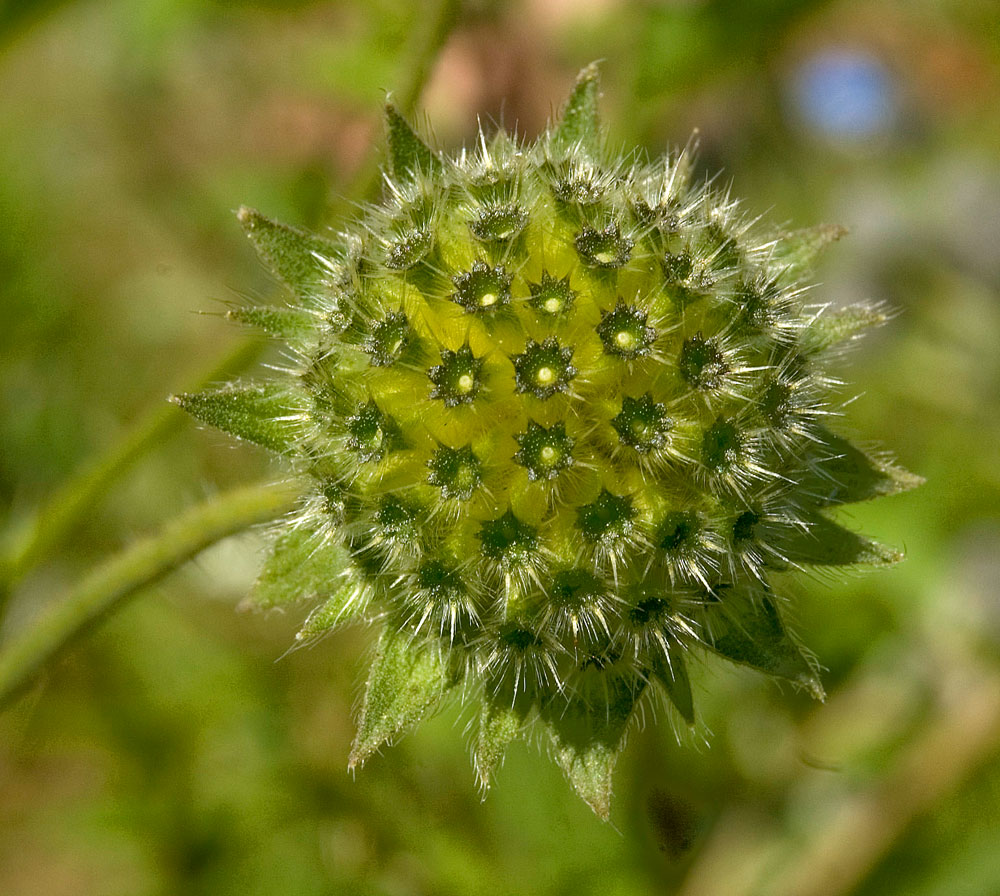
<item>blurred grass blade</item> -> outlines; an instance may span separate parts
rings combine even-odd
[[[0,560],[0,619],[5,605],[4,597],[55,547],[63,541],[95,507],[115,482],[126,474],[136,462],[148,452],[162,446],[172,433],[188,419],[177,407],[164,401],[158,405],[101,459],[86,468],[63,485],[12,540],[12,544]],[[258,339],[243,341],[195,382],[194,388],[198,389],[241,371],[259,356],[263,343]]]

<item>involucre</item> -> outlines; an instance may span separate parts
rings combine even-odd
[[[573,787],[604,818],[609,812],[612,769],[643,700],[665,700],[688,725],[696,720],[687,666],[713,653],[823,695],[815,665],[785,630],[783,596],[770,586],[774,571],[894,563],[900,555],[838,525],[830,509],[912,487],[919,479],[855,447],[828,427],[837,400],[828,362],[842,343],[885,318],[875,307],[855,306],[839,311],[805,303],[805,276],[817,252],[840,233],[834,228],[764,236],[727,195],[691,179],[686,152],[650,163],[609,153],[598,126],[596,70],[584,69],[558,119],[530,146],[500,132],[452,158],[432,151],[390,104],[386,110],[389,154],[384,196],[335,237],[307,234],[242,208],[238,218],[264,261],[292,292],[287,306],[234,308],[230,316],[286,340],[295,360],[285,375],[175,399],[199,419],[284,455],[304,486],[300,510],[282,522],[254,596],[263,607],[313,601],[298,638],[308,641],[354,619],[371,621],[381,632],[350,759],[352,767],[457,693],[479,716],[472,738],[476,772],[485,789],[509,742],[540,729]]]

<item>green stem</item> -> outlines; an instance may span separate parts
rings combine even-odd
[[[107,455],[85,469],[63,485],[26,525],[4,557],[0,557],[0,620],[5,608],[6,598],[23,578],[57,546],[67,538],[121,476],[148,452],[160,444],[189,419],[180,409],[164,400],[145,416]],[[257,339],[242,341],[225,357],[197,379],[192,388],[184,391],[199,391],[210,384],[229,377],[243,369],[258,356],[263,343]]]
[[[0,559],[0,616],[2,620],[9,596],[20,581],[56,547],[66,539],[118,479],[148,452],[160,444],[188,418],[175,406],[165,402],[148,415],[106,456],[70,480],[36,513]],[[432,14],[424,19],[426,26],[418,35],[403,71],[405,79],[399,91],[400,106],[405,112],[412,109],[426,84],[436,58],[460,18],[461,0],[440,0]],[[220,362],[198,379],[194,386],[181,391],[198,392],[208,384],[228,377],[244,368],[257,357],[262,343],[255,339],[242,341]],[[373,157],[371,163],[362,168],[347,191],[348,196],[369,197],[378,191],[380,174]]]
[[[135,543],[94,570],[55,608],[0,652],[0,706],[4,705],[32,681],[42,668],[79,636],[98,623],[141,589],[159,579],[207,547],[227,536],[280,515],[293,506],[298,490],[288,483],[250,486],[220,495],[187,511],[167,524],[157,533]]]

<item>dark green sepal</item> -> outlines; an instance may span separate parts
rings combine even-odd
[[[286,531],[275,541],[251,592],[251,599],[254,604],[264,609],[281,606],[302,600],[321,599],[338,601],[344,612],[339,614],[341,619],[346,619],[347,584],[341,574],[349,561],[346,551],[335,541],[304,527]]]
[[[448,653],[438,646],[425,643],[402,632],[386,628],[381,637],[367,683],[356,735],[349,757],[349,769],[361,764],[377,749],[416,724],[437,709],[443,698],[460,679],[460,674],[449,661]]]
[[[585,690],[586,696],[575,697],[567,701],[557,697],[543,712],[543,723],[551,739],[553,756],[578,794],[602,820],[609,819],[614,767],[625,745],[626,734],[637,702],[645,686],[644,682],[620,675],[613,666],[603,670],[591,670],[584,674],[595,679]]]
[[[708,646],[721,655],[737,663],[749,666],[773,676],[790,681],[804,688],[817,699],[824,699],[824,691],[814,668],[786,631],[776,603],[765,585],[742,589],[721,586],[708,596],[704,610],[704,639]]]
[[[693,725],[695,721],[694,701],[691,684],[683,654],[680,649],[671,647],[669,654],[657,654],[650,669],[653,679],[661,685],[672,703],[688,725]]]
[[[598,104],[599,96],[599,76],[596,64],[591,64],[580,72],[568,99],[557,121],[550,131],[550,142],[553,148],[561,153],[568,153],[578,148],[594,156],[599,152],[600,132]]]
[[[476,774],[480,786],[484,791],[490,787],[495,772],[502,763],[506,750],[521,734],[525,723],[525,717],[521,707],[486,697],[480,715],[477,735],[473,748],[473,756]]]
[[[271,306],[246,306],[230,308],[226,317],[242,324],[255,327],[270,335],[292,342],[302,343],[310,340],[317,328],[318,322],[315,315],[303,310]]]
[[[252,208],[241,207],[236,215],[261,259],[278,278],[282,280],[303,303],[309,306],[315,305],[317,296],[333,276],[331,268],[343,260],[344,251],[332,242],[268,218]]]
[[[385,105],[385,122],[389,155],[389,167],[392,175],[399,180],[413,181],[420,172],[430,175],[440,174],[441,169],[441,160],[417,134],[391,102]]]
[[[775,242],[777,261],[786,266],[788,279],[796,279],[810,272],[821,254],[824,250],[847,234],[847,229],[838,225],[821,225],[784,233]]]
[[[218,389],[172,396],[172,401],[201,421],[239,438],[259,445],[281,454],[292,455],[299,454],[302,437],[302,422],[296,418],[301,417],[306,399],[295,396],[288,387],[275,385],[241,386],[228,385]]]
[[[840,345],[863,334],[866,330],[884,323],[890,318],[885,311],[870,305],[859,303],[841,309],[824,311],[813,318],[804,330],[800,340],[802,351],[806,354],[815,354]]]
[[[899,493],[919,486],[925,480],[896,465],[871,456],[852,444],[848,440],[833,433],[824,427],[816,426],[807,458],[808,466],[798,478],[802,492],[810,496],[818,507],[850,504]]]
[[[858,564],[874,566],[890,566],[904,559],[901,553],[849,531],[821,514],[813,514],[804,519],[805,529],[797,528],[780,536],[775,532],[776,549],[786,561],[798,565],[844,566]]]

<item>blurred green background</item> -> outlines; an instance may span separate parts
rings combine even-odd
[[[895,570],[795,584],[796,626],[824,665],[829,701],[819,706],[750,672],[708,662],[696,668],[701,728],[678,738],[663,720],[635,733],[618,769],[613,825],[601,824],[535,749],[515,747],[485,803],[475,789],[459,708],[444,713],[350,777],[345,766],[369,630],[343,630],[311,649],[286,653],[300,618],[238,612],[261,558],[261,531],[225,540],[134,600],[66,653],[0,717],[0,894],[582,894],[989,896],[1000,893],[1000,88],[1000,15],[994,0],[673,0],[540,0],[425,3],[183,0],[0,1],[0,509],[8,548],[65,486],[156,418],[159,427],[69,531],[35,558],[11,593],[1,638],[9,644],[64,598],[87,570],[205,496],[282,472],[263,452],[197,426],[166,404],[247,338],[221,317],[228,301],[275,292],[232,215],[242,203],[299,226],[327,226],[376,188],[385,90],[425,111],[441,147],[471,141],[478,116],[535,136],[585,63],[602,58],[604,114],[614,141],[659,153],[699,132],[700,162],[776,225],[846,224],[852,234],[825,257],[812,298],[837,304],[867,299],[890,304],[897,316],[853,350],[843,372],[856,391],[839,429],[886,448],[929,482],[917,491],[853,509],[846,521],[909,554]]]

